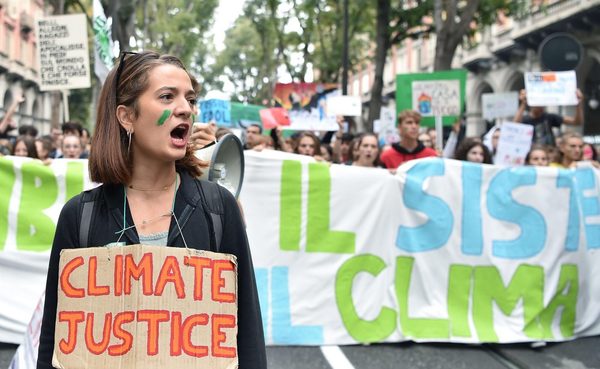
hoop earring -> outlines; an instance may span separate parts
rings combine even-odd
[[[128,151],[128,157],[130,153],[130,149],[132,137],[132,132],[131,130],[127,130],[128,142],[128,148],[127,153]]]

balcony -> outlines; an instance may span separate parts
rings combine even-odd
[[[567,32],[571,33],[579,31],[588,32],[593,31],[594,27],[600,26],[600,0],[557,0],[553,1],[548,1],[545,5],[534,8],[530,16],[515,21],[515,26],[511,34],[515,42],[527,48],[537,49],[544,38],[552,33],[561,32]]]

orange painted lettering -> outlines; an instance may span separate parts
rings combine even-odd
[[[137,265],[133,259],[133,255],[126,255],[125,260],[124,294],[128,295],[131,294],[131,278],[138,280],[142,277],[143,294],[148,296],[152,294],[153,290],[152,285],[152,274],[153,266],[151,253],[145,253]]]
[[[88,294],[91,296],[98,296],[107,295],[111,292],[108,286],[97,286],[97,256],[91,256],[89,260],[88,279]]]
[[[72,272],[76,269],[84,264],[84,259],[80,256],[69,261],[64,267],[60,276],[60,282],[61,288],[67,297],[74,298],[81,298],[85,296],[84,289],[80,288],[76,288],[70,283],[69,278]]]
[[[108,354],[111,356],[120,356],[125,354],[131,350],[133,341],[133,337],[131,333],[123,329],[122,325],[132,322],[135,318],[135,313],[132,311],[126,311],[117,313],[115,316],[113,324],[113,333],[115,338],[121,340],[123,343],[112,345],[108,347]]]
[[[120,296],[122,295],[123,287],[123,255],[116,255],[115,259],[114,282],[114,292],[115,296]]]
[[[207,314],[195,314],[190,316],[185,320],[183,324],[182,331],[183,351],[188,355],[196,357],[204,357],[208,355],[208,346],[197,346],[192,343],[192,331],[195,326],[200,325],[207,325],[209,319]]]
[[[184,265],[190,266],[194,268],[194,300],[202,300],[203,296],[202,292],[203,290],[203,270],[206,268],[210,268],[211,264],[211,260],[207,258],[191,256],[192,257],[184,256]]]
[[[235,316],[231,315],[221,314],[214,314],[212,317],[212,355],[216,357],[221,357],[232,358],[236,357],[236,348],[223,346],[221,344],[225,342],[227,338],[226,334],[221,331],[221,328],[235,328]]]
[[[181,331],[182,317],[180,312],[173,312],[171,318],[171,339],[170,352],[171,356],[180,356],[182,352],[181,341]]]
[[[212,287],[212,300],[220,302],[229,302],[227,303],[235,302],[235,293],[230,293],[222,292],[221,290],[225,285],[225,279],[220,275],[224,271],[234,271],[234,265],[231,261],[225,260],[213,260]]]
[[[178,298],[181,299],[185,298],[185,287],[184,283],[179,266],[179,262],[175,256],[167,256],[164,262],[160,272],[157,280],[156,287],[155,296],[161,296],[167,283],[173,283],[176,293]]]
[[[147,322],[148,326],[147,335],[147,354],[151,356],[158,354],[159,330],[159,326],[160,322],[164,322],[169,320],[169,312],[165,310],[141,310],[137,312],[137,320]]]
[[[88,349],[92,353],[96,355],[102,354],[107,348],[110,342],[110,338],[112,322],[112,313],[106,313],[102,333],[102,338],[99,343],[95,342],[94,337],[94,313],[88,313],[86,321],[85,338],[85,342]]]
[[[59,343],[59,348],[62,353],[67,354],[72,353],[75,348],[77,344],[77,330],[78,324],[84,321],[85,315],[83,311],[60,311],[58,314],[59,322],[68,322],[68,331],[67,340],[61,339]]]

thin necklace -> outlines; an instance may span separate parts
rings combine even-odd
[[[135,187],[132,185],[128,185],[127,187],[132,190],[148,192],[154,192],[165,191],[169,189],[177,180],[177,174],[176,172],[176,177],[174,181],[169,185],[163,186],[162,188],[154,189],[146,189]]]
[[[174,192],[171,209],[169,213],[162,214],[156,217],[148,219],[142,220],[142,226],[153,222],[161,218],[174,215],[174,209],[177,190],[179,177],[176,173]],[[123,231],[130,228],[132,227],[127,227],[126,220],[126,215],[127,193],[127,188],[124,188],[123,214],[123,223],[124,227]]]

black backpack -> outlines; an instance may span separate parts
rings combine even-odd
[[[211,218],[212,228],[215,244],[215,252],[219,252],[223,231],[223,220],[224,208],[219,186],[215,183],[202,180],[195,180],[198,192],[192,199],[194,203],[200,200],[200,204],[204,209],[204,214],[209,214]],[[93,213],[96,200],[100,191],[89,190],[83,192],[81,200],[81,220],[79,230],[79,245],[87,245],[89,242],[89,232]]]

